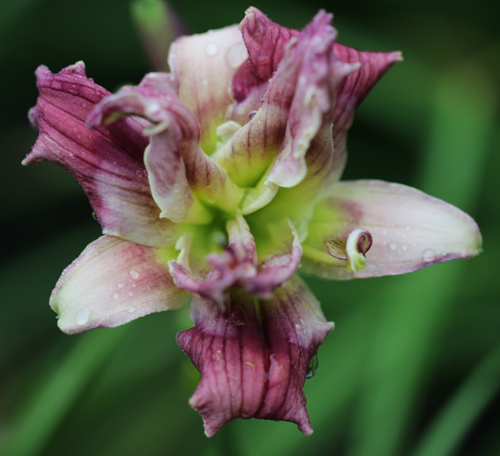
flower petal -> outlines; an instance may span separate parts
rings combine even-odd
[[[97,218],[101,224],[104,232],[146,245],[158,247],[171,244],[175,236],[175,229],[172,223],[158,218],[160,212],[151,195],[143,161],[143,154],[148,142],[142,133],[143,125],[138,119],[127,119],[92,131],[84,123],[93,106],[110,93],[86,77],[83,62],[79,62],[54,75],[44,65],[37,69],[37,83],[40,93],[36,107],[30,111],[30,118],[39,128],[39,137],[32,151],[22,163],[26,164],[48,160],[63,167],[73,176],[86,192]]]
[[[140,115],[155,124],[144,131],[151,136],[151,145],[146,149],[145,162],[154,199],[162,210],[161,217],[167,217],[176,222],[206,223],[210,216],[208,212],[197,199],[197,195],[206,202],[223,210],[234,211],[241,198],[241,194],[227,176],[226,172],[200,149],[200,129],[195,117],[177,96],[177,82],[172,75],[163,73],[149,73],[137,87],[124,87],[116,94],[108,97],[98,104],[89,117],[89,125],[98,126],[125,115]]]
[[[304,244],[304,254],[302,262],[303,271],[328,278],[343,279],[400,274],[414,271],[427,266],[445,261],[470,257],[479,254],[482,240],[478,227],[472,218],[454,206],[407,186],[379,181],[362,181],[340,182],[335,187],[332,196],[316,207],[309,229],[309,235]],[[345,263],[326,255],[326,249],[323,244],[323,238],[346,240],[349,233],[359,228],[369,231],[373,241],[372,247],[366,254],[366,268],[356,272],[348,272],[345,268]]]
[[[50,304],[52,309],[59,314],[58,325],[63,332],[70,334],[78,333],[98,327],[115,327],[151,313],[174,309],[182,305],[186,294],[175,287],[165,262],[159,260],[159,251],[111,236],[105,235],[90,244],[74,262],[66,268],[51,295]],[[161,254],[165,256],[170,250],[164,250]]]
[[[299,266],[302,250],[296,230],[289,221],[289,226],[293,236],[291,246],[287,245],[288,252],[277,252],[267,257],[258,267],[258,261],[255,242],[247,223],[241,215],[234,220],[230,220],[227,225],[227,230],[229,234],[229,244],[226,250],[220,255],[210,254],[207,260],[211,266],[209,270],[193,274],[188,266],[179,261],[169,261],[170,271],[178,288],[206,297],[218,303],[221,308],[226,308],[226,300],[227,290],[234,286],[243,287],[249,294],[261,297],[270,297],[276,288],[281,286],[291,278]]]
[[[334,150],[332,138],[332,126],[336,103],[335,96],[337,87],[346,76],[358,69],[360,64],[354,65],[346,64],[335,57],[332,48],[336,33],[330,26],[331,17],[324,12],[322,17],[316,16],[315,21],[322,19],[322,27],[318,29],[317,33],[322,39],[321,44],[309,49],[305,52],[299,79],[297,83],[296,90],[289,114],[285,139],[267,180],[281,187],[292,187],[297,185],[305,178],[309,167],[309,172],[316,174],[316,169],[320,170],[331,167],[334,159]],[[306,153],[310,162],[306,165]]]
[[[377,81],[401,56],[400,52],[384,53],[364,52],[335,43],[331,46],[336,58],[329,58],[333,78],[320,84],[319,88],[333,82],[330,95],[333,112],[323,113],[323,132],[315,139],[315,143],[309,148],[306,167],[310,168],[308,178],[313,178],[328,188],[338,180],[345,164],[345,154],[346,130],[350,127],[355,109]],[[267,87],[271,87],[270,79],[278,69],[286,54],[285,50],[292,38],[298,39],[300,32],[279,25],[273,22],[263,13],[255,8],[250,8],[240,26],[249,53],[249,64],[241,66],[232,81],[232,92],[237,102],[232,108],[230,118],[242,125],[248,122],[247,115],[258,112]],[[283,164],[272,172],[268,182],[283,182],[287,187],[295,185],[290,177],[290,167],[300,169],[297,180],[304,176],[304,160],[293,160],[293,154],[289,153],[290,144],[280,153],[288,155],[289,165]],[[310,63],[303,66],[311,71],[303,73],[310,78],[301,85],[310,90],[297,97],[297,117],[302,120],[301,114],[304,110],[300,104],[306,93],[310,97],[319,82],[311,70],[318,64],[314,57],[314,53],[308,53]],[[308,117],[301,123],[289,123],[289,130],[300,130],[300,125],[308,132],[314,131],[315,119]],[[295,154],[301,157],[304,152],[296,144],[305,145],[309,142],[295,132]],[[313,21],[318,21],[321,16],[326,17],[326,13],[320,12]],[[342,78],[342,71],[349,74],[346,78]],[[334,125],[333,134],[330,130],[332,120]],[[335,147],[331,144],[332,135]],[[313,102],[309,108],[315,107]]]
[[[289,42],[288,51],[278,67],[268,86],[260,107],[251,120],[233,135],[232,139],[218,149],[213,156],[227,171],[232,180],[241,187],[253,187],[261,178],[277,154],[285,136],[289,114],[297,89],[297,84],[306,77],[304,73],[316,72],[305,64],[309,54],[315,55],[333,43],[335,32],[328,24],[332,16],[320,12],[308,27],[295,39]],[[271,40],[273,34],[267,34],[267,23],[273,31],[271,20],[262,21],[263,15],[255,19],[255,9],[250,9],[241,26],[245,37],[245,42],[251,43],[251,51],[254,56],[259,48],[267,60],[274,44]]]
[[[171,46],[169,57],[169,64],[173,73],[180,82],[179,96],[183,103],[193,112],[200,124],[201,130],[201,142],[203,150],[209,155],[214,149],[216,141],[215,128],[224,122],[227,108],[234,102],[228,90],[232,78],[237,68],[242,62],[241,53],[244,61],[246,53],[241,34],[237,26],[231,26],[219,30],[211,31],[204,34],[194,35],[179,38]]]
[[[272,299],[259,301],[259,314],[252,298],[242,291],[233,290],[230,297],[231,303],[225,315],[216,303],[207,299],[193,299],[191,310],[194,327],[178,334],[177,340],[182,349],[187,353],[201,374],[200,384],[188,403],[203,416],[206,436],[212,436],[226,423],[237,417],[280,420],[294,422],[306,436],[313,432],[305,406],[306,400],[302,390],[311,361],[319,346],[333,327],[333,323],[326,321],[315,298],[299,278],[295,277],[289,285],[276,291]]]

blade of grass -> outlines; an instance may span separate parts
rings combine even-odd
[[[500,343],[486,355],[439,414],[424,436],[413,456],[442,456],[451,455],[458,447],[468,431],[491,400],[500,389]]]
[[[76,344],[61,363],[55,366],[46,383],[36,391],[21,410],[16,421],[13,426],[15,430],[13,437],[3,456],[34,456],[41,453],[58,426],[88,383],[111,354],[128,330],[126,326],[112,330],[95,330],[87,334],[80,336]]]

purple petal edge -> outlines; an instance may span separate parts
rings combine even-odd
[[[242,291],[233,290],[230,297],[231,303],[226,313],[212,300],[193,298],[191,313],[195,327],[178,334],[177,339],[180,346],[188,355],[202,376],[199,386],[189,401],[190,405],[202,415],[206,436],[211,437],[228,422],[235,418],[252,418],[280,420],[296,423],[304,434],[309,435],[313,432],[305,405],[306,399],[302,390],[312,357],[333,327],[333,323],[326,322],[317,302],[314,297],[301,280],[296,277],[289,285],[276,291],[272,299],[259,301],[259,312],[252,298]]]

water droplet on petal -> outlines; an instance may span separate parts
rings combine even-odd
[[[394,242],[394,241],[389,244],[391,245],[389,245],[392,250],[395,250],[397,247],[397,242]]]
[[[436,256],[435,252],[431,249],[427,249],[423,252],[422,257],[423,261],[426,262],[431,262],[435,260]]]
[[[402,250],[405,251],[406,251],[408,247],[407,244],[403,244],[402,246]]]
[[[135,307],[131,306],[132,307],[127,308],[127,312],[131,313],[135,312],[136,308],[135,310]]]
[[[319,367],[319,363],[317,354],[315,354],[311,359],[307,374],[306,375],[306,379],[309,379],[313,377],[317,374]]]
[[[131,270],[129,273],[130,277],[135,280],[139,278],[139,273],[135,270]]]
[[[218,48],[217,44],[216,44],[212,42],[206,44],[205,49],[206,54],[211,56],[216,54],[218,52]]]
[[[113,299],[117,299],[119,296],[119,294],[117,293],[115,293],[112,295]]]
[[[118,286],[118,288],[122,288],[123,286],[123,284],[119,283]]]
[[[135,174],[139,177],[142,177],[142,172],[139,170],[137,170]]]
[[[251,120],[257,113],[257,111],[255,110],[253,111],[252,111],[248,114],[248,118]]]
[[[179,193],[181,190],[181,185],[179,184],[175,184],[173,187],[173,193]]]
[[[75,316],[75,321],[79,326],[84,325],[88,322],[90,315],[91,311],[87,308],[82,308]]]
[[[405,229],[407,232],[410,231],[410,227],[408,225]]]
[[[232,45],[227,52],[226,57],[226,62],[230,68],[236,69],[236,68],[240,67],[243,62],[248,58],[248,53],[245,44],[242,42]]]
[[[384,229],[382,232],[383,235],[386,235],[387,234],[387,230]]]

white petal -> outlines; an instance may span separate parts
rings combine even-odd
[[[176,288],[164,262],[158,260],[159,254],[164,254],[169,252],[140,245],[111,236],[105,235],[90,244],[74,262],[66,268],[51,295],[50,304],[53,310],[59,314],[58,325],[63,332],[70,334],[78,333],[97,327],[115,327],[151,313],[178,308],[182,303],[186,293]]]

